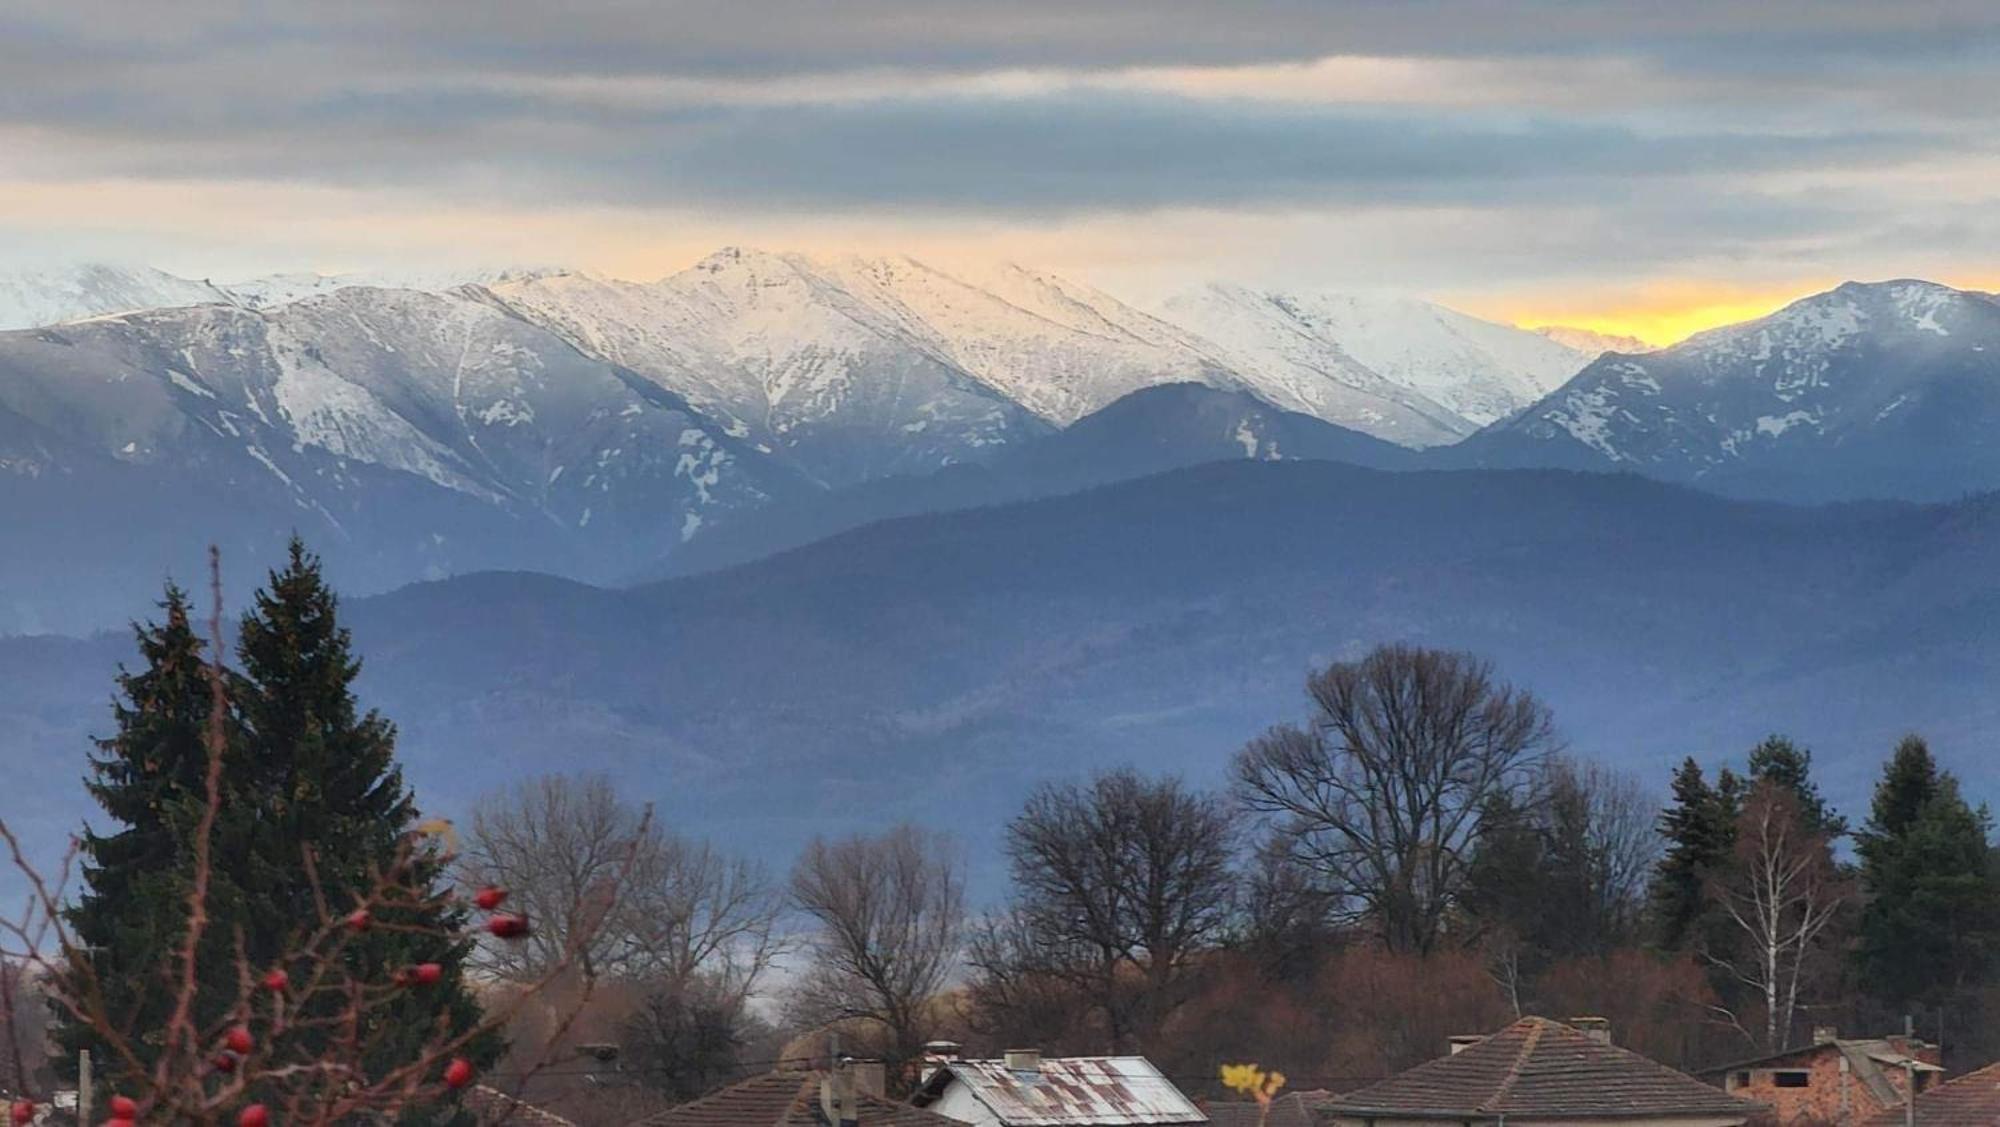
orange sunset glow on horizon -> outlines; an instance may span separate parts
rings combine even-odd
[[[1735,288],[1685,280],[1651,286],[1632,292],[1583,297],[1542,294],[1526,297],[1495,295],[1460,300],[1444,299],[1444,303],[1481,317],[1529,328],[1564,327],[1635,338],[1655,347],[1667,347],[1702,331],[1763,318],[1800,299],[1831,289],[1851,279],[1830,276],[1811,278],[1765,288]],[[2000,287],[2000,278],[1957,278],[1946,276],[1929,278],[1962,289],[1989,291]]]

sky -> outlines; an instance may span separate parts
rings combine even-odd
[[[1577,325],[1664,341],[1845,280],[1910,276],[2000,290],[2000,5],[1978,2],[1447,0],[575,0],[176,1],[12,0],[0,8],[0,261],[121,260],[218,280],[264,272],[567,266],[636,280],[660,277],[728,244],[817,253],[906,253],[935,263],[1003,257],[1075,276],[1144,302],[1203,281],[1419,294],[1504,320]]]

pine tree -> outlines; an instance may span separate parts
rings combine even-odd
[[[1836,838],[1844,835],[1848,829],[1846,821],[1827,804],[1810,775],[1812,752],[1781,735],[1772,734],[1751,749],[1747,761],[1748,776],[1753,783],[1767,781],[1786,787],[1797,800],[1803,825],[1810,831]]]
[[[118,828],[103,832],[87,827],[81,837],[83,891],[67,915],[77,943],[90,952],[88,969],[109,1013],[125,1017],[129,1029],[158,1030],[172,1004],[168,985],[157,972],[163,955],[183,942],[191,871],[191,842],[206,800],[207,732],[215,698],[202,642],[192,627],[186,593],[170,584],[161,603],[165,621],[133,626],[142,668],[136,672],[121,668],[113,711],[116,733],[98,741],[86,789]],[[96,1038],[61,1008],[54,1015],[59,1070],[71,1074],[77,1049],[96,1047]],[[203,957],[226,960],[226,934],[210,931]],[[222,1011],[224,989],[207,997],[198,1017],[209,1021]],[[220,875],[216,892],[225,899],[230,893],[227,874]],[[225,734],[234,736],[234,717],[225,721]],[[141,1036],[141,1050],[155,1044]],[[86,968],[75,968],[80,983]]]
[[[276,958],[284,949],[283,926],[315,916],[313,873],[330,901],[359,889],[397,861],[399,846],[416,822],[415,805],[396,764],[394,726],[374,711],[360,711],[351,686],[361,667],[352,652],[350,633],[337,622],[338,599],[323,581],[319,561],[294,537],[286,567],[272,574],[241,623],[237,653],[244,685],[240,703],[248,752],[247,776],[254,781],[262,811],[254,841],[239,855],[248,861],[243,882],[265,925],[250,948],[254,958]],[[403,996],[395,1007],[374,1012],[375,1059],[386,1067],[408,1059],[431,1033],[441,1004],[454,1030],[475,1025],[479,1009],[462,982],[462,966],[472,944],[433,934],[462,924],[462,916],[413,907],[361,937],[347,948],[355,974],[372,981],[386,981],[398,968],[419,962],[439,962],[447,973],[443,984]],[[440,879],[436,864],[425,863],[413,877],[419,889]],[[466,1054],[483,1063],[498,1055],[498,1044],[485,1044]]]
[[[1869,992],[1889,1007],[1936,1006],[1990,981],[2000,952],[2000,878],[1995,872],[1989,813],[1964,802],[1955,777],[1939,771],[1923,739],[1910,735],[1899,744],[1876,788],[1870,819],[1856,841],[1868,903],[1862,918],[1856,959]]]
[[[300,942],[320,921],[316,888],[334,914],[401,860],[417,814],[394,758],[394,728],[380,715],[359,710],[351,688],[359,666],[316,561],[294,540],[290,558],[242,621],[237,652],[241,672],[226,672],[222,797],[209,840],[213,857],[205,906],[209,922],[197,959],[194,1025],[209,1030],[229,1015],[238,987],[238,945],[254,970],[299,957]],[[173,987],[159,969],[184,943],[194,871],[194,844],[206,805],[208,730],[215,690],[181,590],[168,587],[162,624],[134,627],[144,668],[119,674],[115,734],[100,741],[88,790],[119,828],[82,836],[84,892],[68,914],[76,939],[90,954],[74,982],[95,984],[111,1021],[131,1034],[140,1068],[150,1070],[173,1000]],[[480,1013],[463,982],[463,914],[439,908],[429,891],[441,876],[438,860],[426,854],[416,870],[397,881],[402,903],[375,911],[381,925],[349,937],[340,954],[355,981],[386,985],[413,963],[441,963],[445,978],[420,990],[390,992],[388,1005],[367,1007],[358,1037],[371,1075],[407,1064],[438,1031],[440,1011],[452,1032],[471,1029]],[[63,1066],[99,1039],[59,1010],[55,1037]],[[499,1039],[487,1035],[462,1054],[481,1066],[499,1055]],[[294,1029],[304,1048],[339,1031],[307,1020]],[[347,1004],[336,992],[311,1002],[312,1016],[329,1017]],[[131,1064],[108,1052],[98,1057],[111,1083]],[[285,968],[304,982],[311,964]]]
[[[1914,733],[1901,738],[1874,793],[1870,819],[1864,832],[1858,836],[1858,847],[1865,853],[1871,840],[1896,839],[1905,835],[1921,814],[1923,807],[1938,795],[1940,783],[1938,768],[1925,740]]]
[[[1725,767],[1719,774],[1716,786],[1710,787],[1697,763],[1690,757],[1676,770],[1671,785],[1672,803],[1660,816],[1660,833],[1666,840],[1666,849],[1656,868],[1649,895],[1655,944],[1665,950],[1688,950],[1697,945],[1713,910],[1708,892],[1709,882],[1728,864],[1732,851],[1742,789],[1740,779]]]

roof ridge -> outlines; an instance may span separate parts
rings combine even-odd
[[[801,1079],[791,1101],[781,1111],[770,1127],[785,1127],[794,1110],[812,1112],[812,1107],[809,1097],[819,1086],[817,1072],[806,1072],[801,1074]]]
[[[1546,1019],[1531,1017],[1521,1019],[1528,1027],[1527,1033],[1510,1067],[1483,1110],[1499,1111],[1501,1107],[1532,1055],[1546,1026]]]
[[[690,1110],[706,1108],[718,1103],[724,1098],[754,1085],[763,1085],[793,1074],[774,1069],[721,1085],[698,1097],[659,1111],[639,1121],[638,1127],[659,1124]],[[796,1106],[806,1084],[817,1077],[815,1069],[799,1072],[800,1082],[791,1102],[787,1104],[771,1127],[783,1127],[791,1109]]]

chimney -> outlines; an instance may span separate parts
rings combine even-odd
[[[1041,1065],[1041,1055],[1039,1049],[1010,1049],[1005,1052],[1004,1061],[1006,1068],[1011,1072],[1020,1073],[1039,1074]]]
[[[1571,1018],[1569,1024],[1592,1039],[1607,1045],[1612,1043],[1609,1019],[1595,1016],[1579,1016]]]
[[[1454,1035],[1448,1038],[1448,1055],[1454,1055],[1485,1039],[1485,1035]]]
[[[848,1058],[840,1058],[832,1063],[831,1067],[823,1076],[821,1082],[821,1108],[825,1121],[833,1127],[858,1127],[858,1117],[854,1061]]]
[[[923,1049],[922,1065],[920,1071],[920,1082],[926,1082],[942,1065],[959,1060],[962,1047],[959,1043],[946,1040],[938,1040],[926,1043]]]
[[[855,1088],[858,1096],[865,1096],[880,1099],[886,1099],[886,1064],[880,1060],[857,1060],[852,1063]]]
[[[1812,1043],[1816,1045],[1828,1044],[1839,1039],[1838,1029],[1833,1026],[1815,1026],[1812,1030]]]

